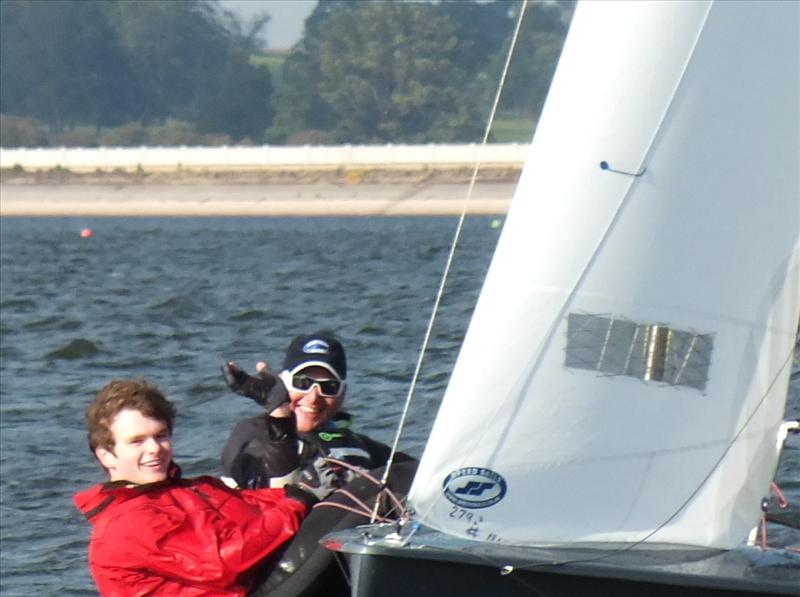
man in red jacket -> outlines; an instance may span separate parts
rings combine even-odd
[[[213,477],[181,479],[179,467],[172,461],[173,453],[171,439],[175,409],[157,388],[143,381],[114,380],[105,387],[86,410],[89,447],[109,476],[109,481],[75,495],[74,502],[93,526],[89,548],[89,567],[101,595],[125,596],[131,595],[244,596],[251,589],[260,564],[296,533],[302,519],[319,496],[329,493],[333,489],[323,485],[335,482],[324,470],[318,476],[320,487],[291,486],[281,489],[232,490]]]

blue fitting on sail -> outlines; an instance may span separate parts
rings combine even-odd
[[[610,166],[608,162],[604,160],[605,161],[601,161],[599,165],[602,170],[608,170],[608,171],[626,175],[634,177],[639,177],[643,175],[646,171],[646,167],[642,168],[642,170],[637,173],[628,172],[615,169]]]

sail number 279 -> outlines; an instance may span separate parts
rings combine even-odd
[[[457,506],[453,506],[449,514],[449,517],[459,520],[465,520],[472,523],[474,517],[476,522],[482,522],[484,518]]]
[[[457,520],[466,522],[468,526],[465,532],[473,538],[478,538],[481,534],[479,524],[483,522],[483,517],[474,513],[454,505],[449,513],[449,517]],[[500,537],[495,534],[497,533],[489,533],[488,535],[481,538],[486,541],[496,542],[500,541]]]

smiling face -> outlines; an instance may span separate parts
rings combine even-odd
[[[166,422],[143,415],[139,410],[125,408],[117,413],[109,427],[115,443],[111,449],[100,447],[96,448],[95,453],[98,459],[108,472],[111,481],[127,481],[134,484],[145,484],[166,480],[173,453],[170,433]]]
[[[323,367],[317,366],[311,366],[296,372],[294,377],[301,376],[306,382],[311,384],[307,390],[300,390],[293,384],[287,388],[290,400],[290,408],[295,415],[297,430],[301,432],[308,432],[322,427],[339,410],[344,398],[344,387],[341,383],[338,395],[334,396],[324,396],[319,385],[312,380],[319,380],[323,382],[339,381],[332,372]]]

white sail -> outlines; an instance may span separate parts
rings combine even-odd
[[[604,2],[592,1],[579,4],[501,238],[411,491],[410,501],[421,523],[466,538],[523,545],[566,542],[649,541],[731,548],[742,541],[756,521],[777,465],[776,439],[783,414],[800,307],[798,260],[800,225],[800,5],[796,2]]]

